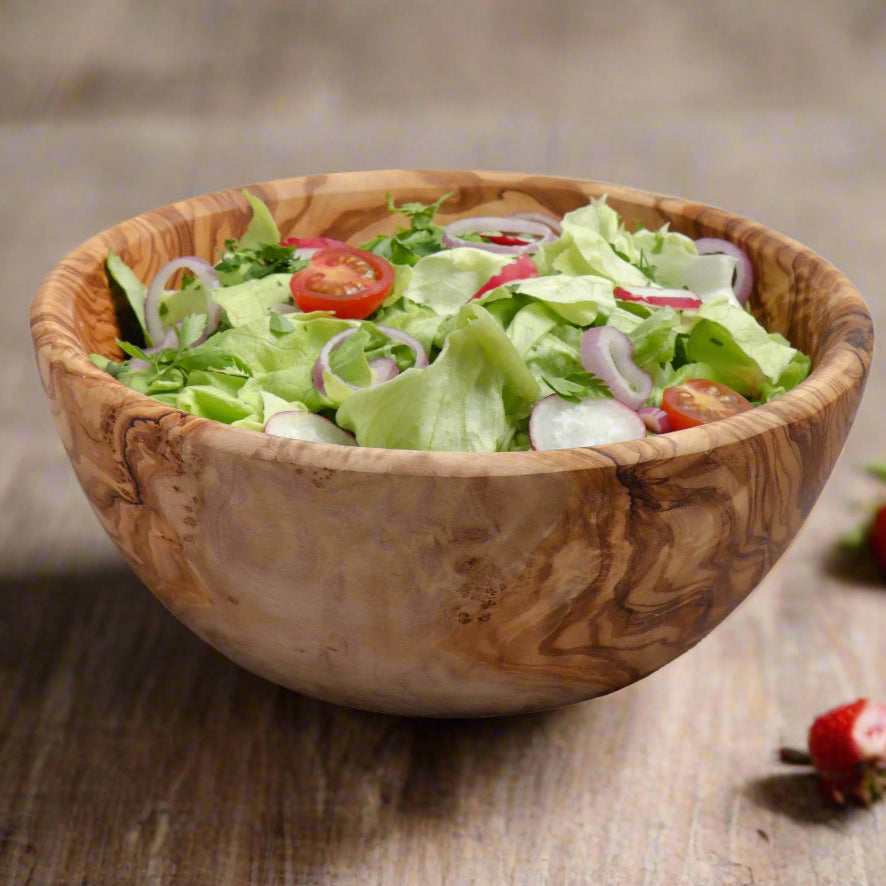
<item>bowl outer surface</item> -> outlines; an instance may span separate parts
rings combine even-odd
[[[243,233],[249,208],[237,189],[197,198],[133,218],[91,239],[62,261],[47,279],[33,303],[32,328],[40,373],[63,442],[85,493],[110,537],[140,578],[191,629],[241,665],[284,685],[333,702],[395,713],[447,716],[503,714],[559,706],[618,689],[659,668],[698,642],[746,597],[781,555],[812,508],[841,450],[859,402],[874,345],[870,316],[860,296],[834,268],[796,242],[721,210],[599,183],[497,173],[393,170],[320,176],[251,186],[270,206],[283,235],[330,235],[356,244],[401,222],[386,210],[386,198],[430,202],[453,190],[443,218],[541,208],[559,215],[602,194],[627,218],[655,228],[666,221],[690,236],[726,236],[749,251],[758,281],[752,308],[765,324],[813,355],[813,372],[805,383],[778,400],[736,418],[657,438],[589,449],[531,453],[429,453],[337,447],[268,437],[182,413],[127,389],[99,370],[87,358],[93,350],[114,357],[120,327],[103,264],[111,247],[146,280],[168,259],[188,253],[210,258],[225,239]]]

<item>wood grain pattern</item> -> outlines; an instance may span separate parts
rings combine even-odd
[[[700,640],[745,598],[784,552],[816,500],[848,433],[866,379],[873,343],[871,320],[862,298],[836,270],[798,243],[721,210],[602,184],[520,175],[392,170],[294,179],[254,186],[279,220],[282,233],[324,234],[358,242],[391,222],[384,207],[386,191],[399,200],[431,200],[453,189],[452,216],[541,207],[560,214],[604,192],[623,215],[652,227],[665,222],[693,236],[727,236],[749,251],[759,280],[752,304],[756,315],[813,357],[814,372],[802,386],[772,404],[725,422],[664,437],[587,450],[505,454],[418,453],[332,447],[271,438],[186,415],[128,390],[97,370],[86,357],[91,350],[113,355],[118,328],[102,267],[108,248],[117,251],[144,279],[179,253],[210,256],[218,243],[242,230],[249,212],[238,191],[221,192],[145,214],[87,241],[52,272],[33,303],[32,329],[40,372],[60,435],[87,497],[107,532],[138,576],[186,625],[230,658],[262,676],[319,698],[379,711],[452,717],[511,713],[559,706],[621,688],[671,661]],[[299,526],[302,531],[281,546],[279,526]]]

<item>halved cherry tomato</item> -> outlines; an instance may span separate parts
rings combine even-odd
[[[365,319],[379,307],[390,292],[393,284],[394,272],[392,265],[383,258],[372,253],[351,247],[335,247],[318,250],[311,258],[308,266],[292,276],[290,284],[293,300],[302,311],[330,311],[341,319]]]
[[[688,379],[683,384],[667,388],[663,392],[662,407],[668,415],[673,431],[697,426],[712,421],[737,415],[753,408],[752,404],[743,396],[727,386],[716,382],[704,379]]]

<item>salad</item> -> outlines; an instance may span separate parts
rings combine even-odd
[[[106,260],[111,283],[124,292],[143,340],[118,343],[127,357],[120,363],[92,354],[94,363],[127,386],[176,408],[238,427],[311,441],[414,450],[499,451],[590,446],[676,430],[736,414],[775,398],[807,377],[811,362],[782,336],[765,330],[745,307],[753,283],[750,262],[731,242],[709,239],[695,241],[668,228],[631,230],[602,196],[558,219],[539,213],[520,213],[503,218],[471,217],[440,226],[433,218],[450,194],[431,204],[387,205],[409,221],[390,236],[379,236],[357,248],[336,240],[311,236],[283,239],[266,205],[244,190],[254,215],[239,241],[228,239],[214,264],[194,256],[171,260],[146,285],[113,251]]]

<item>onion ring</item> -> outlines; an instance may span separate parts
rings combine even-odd
[[[470,247],[483,249],[498,254],[520,255],[536,251],[542,244],[552,242],[557,238],[549,225],[526,219],[510,217],[505,218],[485,216],[478,216],[459,219],[450,223],[443,228],[442,244],[448,248],[461,247]],[[511,245],[503,245],[465,240],[462,235],[470,233],[492,232],[490,231],[527,235],[536,238],[527,243]]]
[[[652,392],[653,382],[652,377],[634,363],[632,359],[633,344],[624,333],[612,326],[601,326],[588,328],[582,336],[580,347],[580,359],[585,370],[597,376],[606,384],[613,398],[634,409],[642,405]]]
[[[510,218],[527,220],[536,222],[548,226],[554,233],[558,237],[562,235],[562,226],[559,220],[552,215],[539,211],[520,211],[512,214]]]
[[[646,425],[647,429],[657,434],[668,433],[672,430],[669,417],[666,411],[656,406],[642,406],[637,411],[637,413]]]
[[[312,369],[311,379],[314,386],[325,398],[327,394],[323,378],[324,371],[336,375],[331,366],[331,355],[345,340],[358,331],[359,327],[354,327],[344,330],[331,337],[324,345]],[[426,351],[420,342],[412,336],[396,328],[384,326],[375,327],[393,341],[407,346],[414,352],[414,368],[424,368],[429,363]],[[370,387],[389,381],[399,373],[396,362],[390,358],[381,357],[370,362],[371,378]],[[352,390],[359,390],[358,386],[345,382]]]
[[[204,260],[194,255],[175,259],[164,265],[155,275],[150,285],[146,296],[144,308],[146,329],[152,345],[161,341],[166,333],[160,317],[160,305],[166,282],[175,271],[182,269],[192,272],[202,286],[205,296],[207,322],[202,335],[191,346],[204,342],[208,336],[217,329],[222,311],[211,297],[211,291],[219,287],[220,283],[212,266]]]

